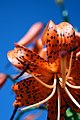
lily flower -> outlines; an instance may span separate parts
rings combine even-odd
[[[47,120],[63,120],[64,118],[67,105],[69,105],[74,111],[79,112],[80,112],[80,60],[76,58],[76,53],[78,52],[77,47],[77,43],[75,37],[75,32],[72,25],[66,22],[63,22],[57,25],[56,25],[50,20],[45,29],[42,35],[42,41],[43,45],[47,45],[46,46],[47,57],[46,60],[33,51],[21,45],[15,44],[15,46],[14,50],[9,51],[8,54],[8,58],[11,63],[15,66],[21,70],[24,70],[26,67],[26,72],[32,75],[32,77],[30,77],[21,81],[16,83],[12,86],[12,90],[14,91],[16,95],[16,99],[14,103],[15,108],[17,106],[21,107],[26,106],[28,106],[20,109],[23,110],[31,108],[45,103],[48,102],[48,113]]]

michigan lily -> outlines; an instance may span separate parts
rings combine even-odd
[[[50,20],[45,29],[42,35],[42,41],[43,45],[46,45],[46,53],[47,57],[45,61],[45,59],[41,57],[33,51],[21,45],[15,44],[15,46],[14,50],[9,51],[8,54],[8,58],[11,63],[15,66],[21,70],[24,70],[26,67],[26,72],[30,74],[32,76],[28,78],[16,83],[12,86],[12,88],[16,95],[16,99],[14,103],[15,108],[16,106],[23,107],[21,110],[25,110],[33,107],[38,106],[47,102],[48,104],[48,113],[47,120],[63,120],[65,115],[65,111],[68,104],[75,112],[80,112],[80,60],[76,58],[76,53],[79,51],[77,50],[78,44],[76,40],[75,33],[75,32],[72,25],[66,22],[63,22],[57,25],[56,25]]]

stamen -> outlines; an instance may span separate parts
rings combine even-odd
[[[61,101],[60,95],[60,91],[59,86],[57,86],[58,98],[58,113],[57,120],[60,120],[60,99]]]
[[[80,89],[80,86],[77,86],[73,85],[66,81],[66,84],[70,87],[74,89]],[[62,85],[62,78],[59,78],[60,82],[61,87]]]
[[[47,88],[51,89],[55,87],[53,83],[53,85],[49,85],[40,80],[40,79],[33,74],[28,70],[26,71],[33,76],[38,82]]]
[[[19,61],[19,62],[25,66],[28,64],[28,65],[31,64],[35,64],[35,63],[29,60],[28,59],[27,63],[25,58],[23,59],[22,57],[21,59],[18,57],[15,58]],[[24,63],[24,61],[25,61],[25,62]]]
[[[21,111],[29,109],[33,107],[39,106],[40,105],[48,101],[52,98],[55,93],[56,89],[56,85],[57,81],[55,77],[54,82],[53,86],[54,85],[55,86],[52,91],[50,95],[45,99],[35,104],[25,107],[19,110]]]
[[[67,94],[76,106],[80,109],[80,105],[76,100],[71,94],[67,88],[66,86],[64,89]]]
[[[68,72],[66,76],[66,81],[67,81],[69,76],[71,72],[71,68],[72,62],[73,52],[71,52],[71,56],[70,59]]]
[[[76,86],[71,84],[68,82],[65,83],[70,87],[74,89],[80,89],[80,86]]]
[[[67,78],[73,80],[73,77],[69,77]]]
[[[36,80],[44,86],[50,89],[54,88],[54,85],[49,85],[40,80],[40,79],[33,74],[28,70],[26,69],[28,68],[25,68],[27,72],[33,76]],[[17,57],[18,61],[20,61],[23,65],[24,63],[25,62],[23,62],[18,58]],[[22,74],[24,71],[20,74],[22,75]],[[25,65],[26,65],[27,64],[25,64]],[[29,64],[28,65],[29,67]]]
[[[26,63],[22,61],[19,57],[16,57],[16,58],[19,62],[25,66],[27,63],[28,65],[28,62]]]
[[[63,82],[62,78],[59,77],[59,82],[62,88],[62,80]]]

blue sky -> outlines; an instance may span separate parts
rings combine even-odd
[[[16,42],[20,39],[21,39],[24,34],[28,31],[29,27],[36,22],[40,21],[46,24],[50,19],[54,21],[57,25],[59,23],[64,19],[62,19],[59,7],[55,2],[55,0],[0,0],[0,72],[2,72],[7,74],[11,74],[16,73],[15,69],[12,67],[8,68],[10,69],[5,69],[6,64],[8,63],[7,54],[8,51],[14,48],[14,42]],[[11,89],[12,83],[9,79],[0,91],[0,120],[9,120],[10,117],[13,111],[13,104],[12,106],[14,99],[14,94]],[[68,10],[69,15],[69,19],[70,23],[80,31],[80,0],[66,0],[64,1],[65,5],[65,9]],[[43,120],[46,120],[46,110],[45,113],[43,116]],[[42,120],[42,118],[40,118],[36,120]],[[23,120],[23,118],[20,119]],[[34,110],[33,112],[35,112]]]

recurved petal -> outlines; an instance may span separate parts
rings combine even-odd
[[[80,60],[73,60],[71,72],[70,77],[70,79],[68,79],[68,82],[73,85],[76,86],[80,86]],[[75,89],[68,87],[68,89],[71,94],[78,102],[80,105],[80,89]],[[66,100],[68,104],[74,111],[79,112],[80,112],[80,109],[70,100],[71,99],[67,97],[69,96],[64,97],[67,98],[64,100]]]
[[[52,70],[51,72],[50,67],[46,61],[41,57],[34,52],[22,46],[16,45],[16,48],[13,50],[9,52],[8,53],[8,58],[11,63],[18,68],[22,70],[24,70],[26,67],[26,72],[27,70],[31,72],[30,73],[37,75],[38,78],[41,74],[44,78],[40,79],[44,81],[44,82],[48,82],[46,81],[52,79],[53,75]],[[28,65],[27,69],[26,66],[26,65]]]
[[[44,45],[45,42],[47,49],[47,53],[49,61],[50,62],[54,62],[58,57],[59,59],[59,52],[62,51],[66,51],[74,47],[75,47],[76,43],[75,36],[75,32],[72,25],[66,22],[63,22],[57,25],[55,25],[51,20],[47,25],[42,35],[42,40]]]
[[[24,35],[22,39],[18,41],[18,45],[19,44],[24,46],[32,42],[40,33],[44,26],[43,23],[39,22],[38,22],[34,24],[33,24],[26,34]]]
[[[61,101],[60,114],[60,119],[63,120],[64,120],[65,116],[65,114],[67,107],[66,101],[64,100],[63,93],[62,92]]]
[[[70,77],[71,77],[73,78],[67,81],[70,82],[72,84],[78,86],[76,85],[80,86],[80,60],[76,60],[76,58],[72,60],[72,64]]]
[[[43,86],[36,81],[35,78],[31,78],[33,77],[26,79],[25,79],[21,81],[16,83],[12,86],[12,90],[14,91],[16,95],[16,99],[14,103],[14,107],[15,106],[19,105],[19,107],[24,106],[28,106],[36,103],[43,100],[47,97],[49,97],[47,96],[51,93],[51,89],[49,89]]]
[[[80,32],[75,32],[75,38],[78,45],[78,50],[76,51],[80,51]]]
[[[64,97],[65,102],[69,105],[68,106],[72,107],[70,108],[76,112],[79,112],[80,114],[80,108],[78,108],[73,102],[71,98],[70,100],[70,98],[65,92]],[[80,105],[80,95],[77,93],[80,93],[80,91],[78,90],[73,89],[68,87],[68,89],[70,93],[76,100]]]
[[[37,53],[41,52],[40,51],[43,47],[44,46],[40,37],[39,39],[37,39],[34,45],[33,50],[34,51]]]
[[[52,29],[56,30],[56,27],[55,27],[56,25],[54,23],[51,19],[46,26],[42,34],[42,42],[43,42],[43,44],[46,44],[46,40],[47,40],[47,38],[49,38],[49,36],[54,34],[55,37],[56,32],[55,31],[52,31]],[[49,32],[50,29],[50,32]],[[50,34],[49,33],[50,33]]]
[[[58,114],[58,100],[57,91],[54,96],[49,100],[48,105],[49,105],[48,108],[48,115],[47,120],[57,120]],[[65,116],[66,106],[66,102],[65,102],[63,94],[64,94],[64,93],[63,89],[60,89],[61,96],[60,103],[60,120],[64,120]]]
[[[44,45],[45,43],[47,50],[47,58],[49,61],[49,62],[53,63],[51,62],[56,62],[57,57],[60,57],[58,56],[59,50],[59,45],[58,47],[56,40],[57,42],[57,32],[56,25],[53,23],[54,22],[50,20],[43,32],[42,37],[42,41]],[[58,40],[58,42],[59,42],[59,41]],[[57,50],[58,50],[58,51],[57,52]]]
[[[10,50],[12,51],[9,51],[7,55],[10,62],[16,67],[20,69],[22,69],[20,68],[24,69],[24,64],[23,64],[20,62],[19,61],[17,58],[17,55],[14,50]],[[27,63],[26,62],[26,64],[27,64]]]
[[[57,108],[58,110],[57,105],[57,93],[55,93],[53,97],[49,100],[48,105],[48,113],[47,120],[57,120]]]
[[[44,48],[39,51],[39,55],[46,60],[47,59],[47,55],[46,48]]]
[[[16,64],[20,64],[18,66],[21,65],[23,63],[25,66],[28,62],[29,63],[33,66],[37,66],[40,67],[40,68],[45,70],[46,71],[51,72],[50,67],[47,61],[45,60],[37,54],[36,53],[32,51],[27,48],[17,44],[15,44],[16,48],[13,49],[15,50],[8,52],[8,58],[13,65],[17,67],[17,66]],[[19,63],[17,63],[18,60]],[[24,69],[22,68],[21,68],[19,69]]]

